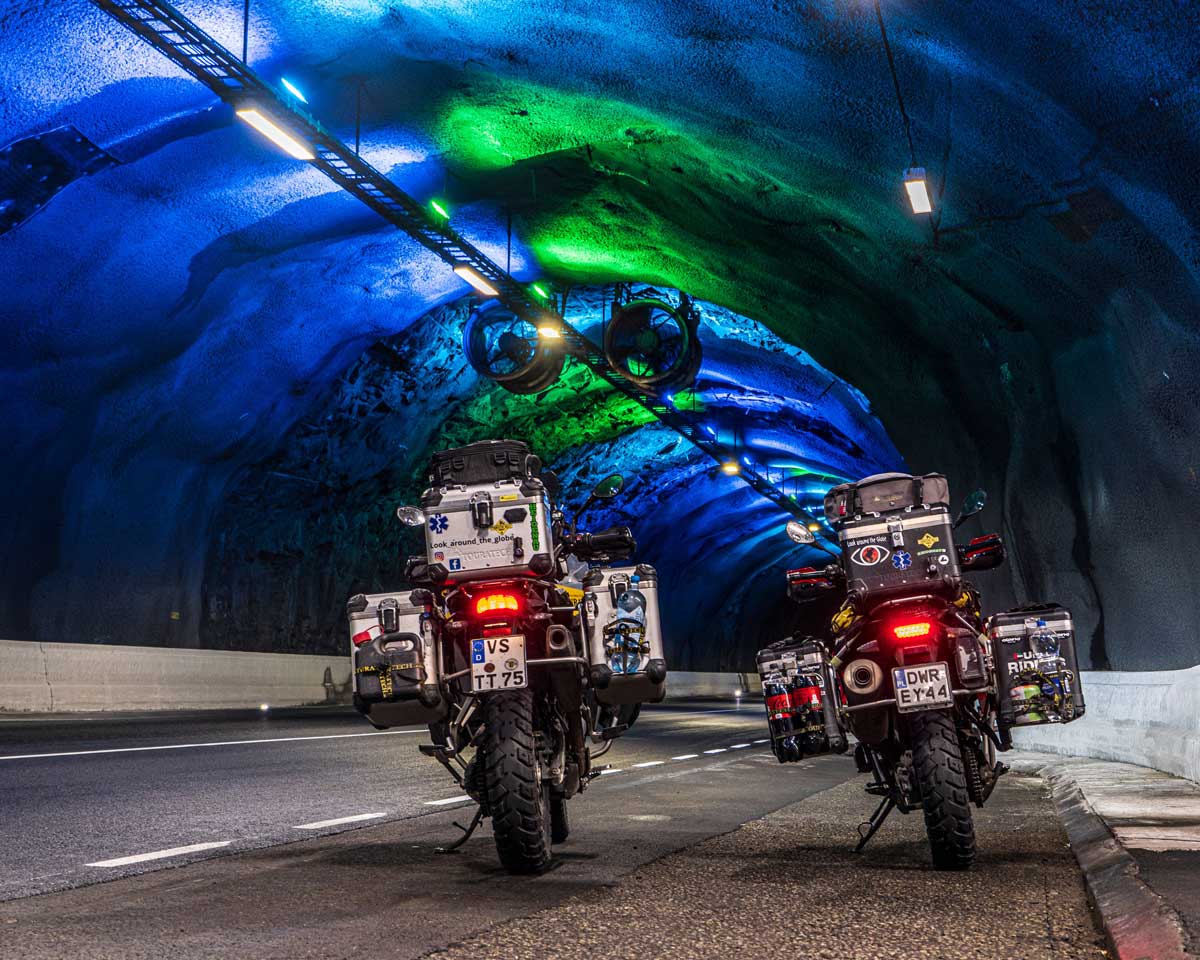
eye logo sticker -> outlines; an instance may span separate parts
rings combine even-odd
[[[898,551],[892,558],[892,564],[895,569],[900,570],[907,570],[911,565],[911,555],[903,551]]]
[[[429,527],[433,533],[444,533],[447,529],[450,521],[446,515],[436,514],[429,518]]]
[[[873,544],[868,544],[857,549],[851,556],[851,562],[863,566],[874,566],[886,560],[891,552],[885,547]]]

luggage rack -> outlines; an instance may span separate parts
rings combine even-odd
[[[94,5],[126,27],[234,108],[260,108],[285,125],[289,133],[301,136],[311,145],[313,157],[306,162],[453,267],[470,267],[497,291],[497,299],[519,316],[536,324],[552,324],[559,329],[568,353],[619,392],[639,404],[662,423],[719,464],[738,459],[737,451],[715,440],[656,393],[643,390],[608,364],[602,350],[553,310],[534,300],[524,286],[444,221],[434,218],[422,205],[317,122],[311,115],[283,99],[246,64],[164,0],[90,0]],[[789,515],[812,526],[818,519],[789,498],[752,464],[739,463],[739,477],[758,494]],[[824,533],[811,545],[835,557],[838,551],[821,542],[822,535],[836,546],[836,540]]]

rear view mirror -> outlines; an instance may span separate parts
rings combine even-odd
[[[786,526],[786,533],[790,539],[799,544],[813,544],[816,540],[816,536],[806,525],[796,520],[790,520]]]
[[[624,479],[622,475],[618,474],[612,474],[599,482],[594,489],[591,496],[596,499],[610,499],[615,497],[624,489]]]
[[[425,525],[425,519],[423,511],[419,508],[414,506],[405,505],[397,508],[396,513],[397,518],[403,523],[408,526],[415,527]]]
[[[987,501],[987,493],[982,489],[977,489],[966,497],[959,515],[954,522],[954,526],[957,527],[971,517],[981,512]]]

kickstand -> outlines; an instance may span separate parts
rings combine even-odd
[[[860,839],[855,849],[856,854],[861,851],[882,825],[896,805],[894,800],[890,797],[885,797],[872,815],[869,820],[859,825],[858,832]]]
[[[468,827],[464,827],[456,821],[452,824],[463,831],[463,836],[447,846],[436,848],[435,852],[442,854],[448,854],[455,851],[464,844],[472,835],[480,823],[483,817],[483,809],[481,805],[477,810],[472,821]]]

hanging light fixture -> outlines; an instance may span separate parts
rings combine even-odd
[[[254,108],[238,109],[236,115],[286,151],[292,157],[302,160],[314,160],[315,156],[310,147],[293,137],[269,118]]]
[[[730,460],[722,463],[720,468],[725,475],[733,476],[739,474],[741,469],[738,463],[734,460]]]
[[[926,170],[922,167],[911,167],[904,173],[904,184],[913,213],[919,215],[924,215],[932,213],[932,206],[926,179]]]
[[[307,104],[308,102],[306,98],[299,88],[295,85],[286,77],[281,77],[281,82],[285,89],[293,96],[301,102]]]
[[[494,297],[499,295],[499,291],[471,266],[464,264],[453,267],[453,272],[468,283],[476,290],[485,296]]]

